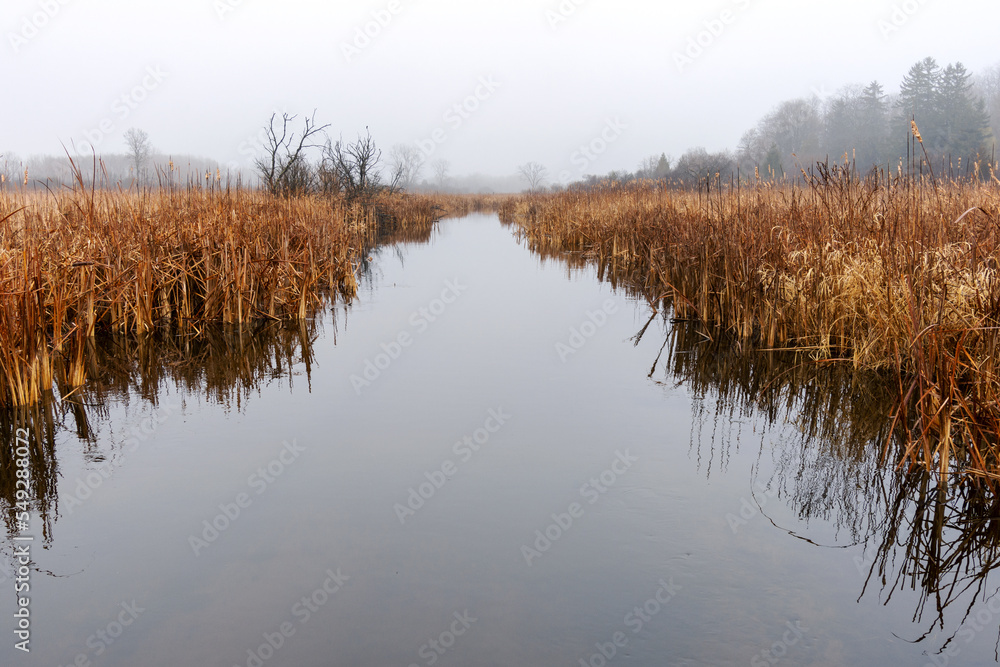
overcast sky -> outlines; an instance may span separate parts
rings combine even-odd
[[[676,157],[689,147],[735,148],[743,132],[783,99],[832,93],[844,85],[879,80],[893,93],[910,65],[928,55],[942,63],[961,61],[974,72],[999,62],[997,2],[892,1],[712,0],[705,2],[634,0],[374,0],[370,1],[262,0],[3,0],[0,16],[4,101],[0,106],[0,148],[21,155],[62,153],[61,142],[108,153],[123,151],[122,132],[133,126],[146,130],[158,152],[199,155],[247,166],[261,126],[275,110],[311,114],[348,139],[368,126],[380,146],[418,142],[430,159],[449,159],[453,173],[508,174],[530,159],[547,165],[551,180],[635,167],[646,154],[665,152]],[[603,150],[586,155],[578,149],[587,144]]]

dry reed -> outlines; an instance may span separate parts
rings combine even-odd
[[[899,405],[890,419],[909,435],[901,458],[941,472],[1000,480],[1000,378],[996,375],[1000,321],[1000,194],[995,183],[926,181],[874,172],[862,178],[846,166],[821,165],[801,184],[708,184],[697,190],[681,190],[654,183],[609,184],[599,189],[515,198],[501,206],[501,219],[515,224],[538,253],[579,253],[597,265],[600,276],[644,295],[655,308],[668,308],[675,319],[702,322],[706,337],[724,333],[746,349],[771,350],[789,349],[808,354],[812,363],[837,363],[859,370],[888,370],[898,372]]]
[[[343,199],[312,197],[281,198],[243,189],[188,189],[127,192],[93,188],[77,169],[77,188],[59,193],[0,192],[0,406],[32,405],[58,381],[64,395],[87,380],[86,342],[99,332],[141,334],[172,326],[199,336],[207,325],[232,325],[238,329],[253,322],[304,319],[338,293],[349,300],[357,290],[355,272],[369,249],[385,236],[404,229],[429,231],[437,215],[432,198],[385,195],[367,203],[346,203]]]

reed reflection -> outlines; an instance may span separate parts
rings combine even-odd
[[[892,417],[897,402],[898,384],[892,374],[858,373],[844,365],[783,352],[750,352],[731,341],[710,338],[695,322],[670,321],[661,316],[664,345],[649,374],[663,384],[683,385],[695,395],[697,406],[692,428],[692,446],[707,477],[716,465],[725,466],[732,447],[739,447],[744,424],[755,423],[762,452],[775,462],[771,479],[762,480],[805,526],[816,520],[828,522],[835,530],[836,544],[816,547],[840,549],[863,544],[868,558],[858,562],[866,576],[858,597],[875,595],[887,606],[904,591],[917,592],[913,620],[926,628],[921,635],[902,639],[926,644],[930,654],[951,650],[975,629],[1000,637],[1000,587],[990,576],[1000,564],[1000,496],[995,481],[972,477],[957,483],[917,466],[906,469],[897,465],[908,438],[893,426]],[[801,536],[795,526],[778,526],[797,538]],[[636,336],[648,335],[646,327]]]
[[[312,346],[320,333],[320,319],[315,317],[307,321],[285,323],[273,322],[251,327],[216,327],[193,336],[175,330],[136,335],[107,335],[89,341],[84,356],[90,378],[86,385],[60,399],[50,392],[44,400],[28,407],[0,410],[0,501],[9,539],[16,535],[16,431],[23,428],[30,434],[31,514],[40,519],[45,543],[51,543],[54,519],[60,514],[57,487],[60,469],[55,444],[63,432],[72,431],[82,444],[86,466],[99,466],[118,456],[123,443],[98,438],[101,425],[109,419],[108,407],[113,401],[139,397],[154,411],[160,406],[163,390],[171,385],[188,395],[201,394],[208,400],[241,410],[248,396],[263,384],[278,381],[287,381],[291,389],[299,376],[309,384],[314,365]]]
[[[898,373],[858,370],[849,361],[801,352],[762,349],[762,340],[730,336],[686,317],[673,317],[690,309],[655,288],[641,262],[629,263],[599,249],[561,249],[537,236],[525,235],[515,227],[513,232],[545,261],[563,261],[570,272],[589,266],[615,289],[647,301],[653,314],[633,339],[637,345],[645,336],[662,335],[663,344],[649,371],[649,378],[666,386],[683,386],[695,397],[690,450],[706,477],[727,466],[734,452],[750,438],[775,463],[770,479],[756,479],[790,508],[802,527],[821,520],[833,527],[836,544],[822,546],[803,536],[801,526],[778,526],[792,536],[814,543],[816,548],[863,549],[868,558],[857,563],[865,578],[858,597],[876,595],[884,604],[902,603],[900,591],[917,600],[912,619],[927,630],[905,640],[925,644],[928,654],[952,651],[974,631],[996,635],[1000,647],[1000,587],[990,576],[1000,562],[1000,478],[980,473],[985,468],[958,439],[949,447],[939,447],[943,427],[927,432],[926,406],[928,395],[910,395],[900,410],[900,401],[909,382]],[[949,465],[917,465],[912,443],[924,442],[928,460],[945,455]],[[529,209],[528,219],[541,213]]]
[[[32,485],[30,503],[33,516],[39,520],[46,544],[52,541],[53,525],[60,512],[57,485],[60,473],[56,444],[64,433],[72,432],[81,444],[84,461],[90,471],[120,457],[122,443],[99,438],[101,426],[110,419],[108,405],[138,397],[151,411],[159,410],[165,387],[172,386],[185,395],[203,395],[206,400],[243,411],[248,397],[264,384],[284,380],[292,389],[298,379],[304,378],[309,392],[315,363],[312,345],[321,334],[323,321],[332,323],[333,331],[327,332],[336,343],[337,308],[344,303],[333,289],[321,290],[307,318],[291,320],[257,320],[236,325],[166,326],[143,333],[100,333],[90,338],[69,358],[56,357],[53,361],[54,392],[47,392],[41,401],[27,407],[0,409],[0,507],[4,518],[8,541],[16,534],[16,434],[19,428],[30,432]],[[408,222],[402,224],[398,211],[378,211],[369,246],[356,269],[356,280],[363,285],[373,285],[374,258],[389,248],[401,253],[400,244],[430,242],[441,211],[432,216],[420,214],[430,205],[417,201]],[[83,370],[87,381],[79,387],[72,381],[72,369]]]

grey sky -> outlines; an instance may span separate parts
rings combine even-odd
[[[637,0],[389,0],[325,2],[306,0],[191,0],[151,3],[126,0],[4,0],[0,14],[6,102],[0,106],[1,148],[21,154],[61,153],[60,141],[80,147],[93,138],[99,152],[122,152],[122,132],[134,125],[147,131],[158,151],[200,155],[247,166],[250,145],[273,110],[312,113],[349,139],[368,126],[381,146],[417,142],[452,163],[452,173],[512,174],[518,164],[534,159],[548,166],[552,178],[635,168],[641,157],[661,151],[677,156],[689,147],[734,148],[743,132],[783,99],[833,92],[844,85],[879,80],[893,93],[910,65],[929,54],[943,63],[961,60],[973,73],[1000,61],[996,41],[999,9],[995,2],[945,2],[941,0],[804,2],[787,0],[722,0],[706,2],[657,2]],[[590,158],[577,151],[604,134],[607,150]],[[680,66],[676,59],[700,33],[704,48]],[[367,24],[373,36],[355,41]]]

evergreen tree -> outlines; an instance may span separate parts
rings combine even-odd
[[[670,163],[664,152],[661,155],[654,171],[654,178],[661,179],[668,177],[670,173]]]
[[[886,96],[883,88],[876,80],[863,89],[858,105],[857,124],[858,131],[857,138],[857,160],[859,167],[866,169],[875,165],[881,165],[888,157],[889,125],[889,108]]]
[[[985,143],[987,147],[992,147],[1000,135],[1000,63],[977,74],[974,80],[974,90],[976,95],[984,100],[987,112],[990,118],[990,131]]]
[[[899,116],[897,124],[901,127],[909,128],[910,119],[914,119],[918,125],[928,150],[941,154],[946,143],[942,135],[942,117],[939,106],[939,90],[942,74],[940,67],[933,58],[928,57],[912,66],[902,82],[897,105]]]
[[[973,94],[971,76],[960,62],[946,67],[941,76],[938,94],[938,104],[942,118],[941,127],[944,152],[957,161],[957,158],[972,159],[981,149],[988,133],[989,118],[984,101]]]

